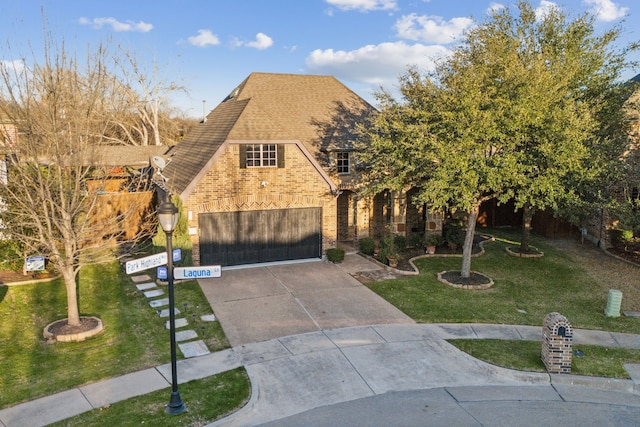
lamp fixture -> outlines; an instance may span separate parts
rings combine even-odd
[[[169,201],[165,201],[159,206],[158,211],[158,217],[160,224],[162,228],[165,233],[171,233],[174,231],[178,221],[178,209],[173,203]]]

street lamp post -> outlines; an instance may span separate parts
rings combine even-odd
[[[170,400],[165,412],[171,414],[179,414],[186,410],[186,408],[180,396],[178,389],[176,355],[175,318],[174,284],[173,261],[172,236],[175,229],[179,215],[177,207],[170,201],[165,201],[158,207],[158,218],[161,226],[166,236],[167,264],[167,275],[168,281],[169,303],[170,334],[171,342],[171,360],[172,390]]]

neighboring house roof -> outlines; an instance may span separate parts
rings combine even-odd
[[[78,154],[73,162],[81,162],[83,166],[118,167],[143,167],[151,165],[150,160],[153,156],[164,156],[170,151],[172,147],[166,146],[145,146],[106,145],[94,147],[89,151]]]
[[[320,162],[323,152],[338,148],[353,149],[355,123],[376,111],[372,106],[332,76],[259,73],[252,73],[225,99],[208,115],[206,121],[193,128],[176,147],[174,156],[162,173],[168,179],[167,186],[176,193],[182,194],[212,166],[217,152],[225,141],[300,141],[308,152]]]

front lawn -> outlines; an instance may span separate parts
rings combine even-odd
[[[176,415],[165,414],[164,407],[170,396],[169,389],[161,390],[112,404],[106,407],[92,410],[68,419],[52,424],[52,427],[70,427],[74,426],[89,427],[144,425],[156,427],[201,426],[209,423],[228,414],[229,410],[241,407],[249,400],[251,390],[248,377],[243,367],[199,380],[191,381],[180,385],[180,394],[187,408],[183,413]]]
[[[429,323],[485,323],[530,325],[541,326],[547,313],[556,311],[566,316],[574,328],[591,329],[633,333],[640,333],[640,319],[631,317],[608,318],[604,315],[609,289],[589,275],[582,266],[561,249],[554,246],[553,241],[534,236],[531,243],[545,254],[543,258],[521,258],[509,256],[504,247],[517,245],[518,235],[507,230],[491,230],[497,241],[484,243],[486,254],[472,259],[472,269],[491,277],[495,283],[489,290],[471,290],[457,289],[437,281],[436,274],[442,271],[460,270],[461,258],[431,258],[416,260],[421,275],[368,284],[370,288],[418,322]]]
[[[164,326],[164,322],[133,283],[130,277],[122,272],[118,262],[83,268],[80,275],[79,296],[81,315],[101,317],[105,327],[104,334],[80,343],[63,343],[49,344],[43,338],[43,330],[48,323],[66,317],[66,297],[64,283],[60,280],[44,283],[8,287],[0,285],[0,391],[0,408],[23,401],[55,393],[85,384],[170,362],[170,347],[169,332]],[[219,322],[199,322],[200,315],[213,313],[196,281],[175,284],[176,305],[189,319],[190,325],[207,344],[211,352],[229,347]]]
[[[517,370],[535,372],[547,372],[541,357],[541,341],[512,341],[492,339],[454,339],[448,341],[461,350],[476,358],[494,365]],[[640,350],[621,348],[609,348],[605,346],[587,345],[573,345],[573,351],[581,355],[572,355],[571,374],[577,375],[624,379],[630,378],[624,367],[624,363],[640,363]]]

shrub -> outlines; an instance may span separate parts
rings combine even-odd
[[[442,236],[438,234],[429,234],[424,240],[425,244],[428,246],[440,246],[442,243]]]
[[[394,243],[394,239],[389,236],[380,239],[380,249],[378,255],[379,261],[385,264],[388,264],[388,258],[398,258],[398,251]]]
[[[409,245],[414,248],[418,248],[422,249],[425,244],[425,240],[423,234],[424,233],[412,233],[409,237]]]
[[[389,249],[388,247],[381,247],[378,253],[378,259],[381,263],[386,264],[388,263]]]
[[[398,251],[402,252],[406,251],[407,244],[407,240],[405,236],[403,235],[395,235],[393,239],[393,243]]]
[[[327,259],[331,262],[335,263],[339,263],[343,261],[345,256],[345,252],[344,249],[340,248],[331,248],[326,250]]]
[[[445,242],[450,245],[461,246],[464,244],[465,236],[465,230],[464,226],[459,220],[451,220],[446,222],[443,226],[443,234]]]
[[[366,237],[362,239],[361,239],[359,243],[360,245],[360,251],[365,254],[371,256],[374,254],[376,244],[374,239],[370,237]]]
[[[634,235],[633,230],[623,229],[611,229],[609,233],[610,235],[612,245],[617,248],[625,248],[633,241]]]
[[[19,242],[11,240],[0,240],[0,270],[4,270],[17,271],[21,269],[24,263],[24,260],[22,252],[22,246]]]

